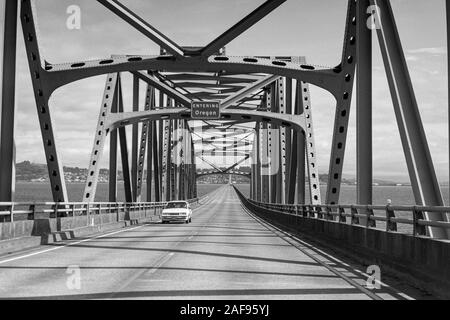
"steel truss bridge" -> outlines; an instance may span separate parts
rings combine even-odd
[[[281,227],[333,238],[339,243],[349,243],[354,252],[371,252],[415,268],[414,273],[438,277],[441,285],[448,283],[448,240],[450,236],[450,208],[445,206],[437,179],[391,5],[389,0],[348,0],[341,60],[333,67],[310,65],[305,56],[231,56],[225,50],[226,45],[283,4],[287,0],[268,0],[205,47],[184,47],[177,44],[117,0],[97,0],[100,4],[157,44],[161,51],[155,55],[112,55],[103,59],[56,64],[48,62],[40,50],[35,0],[0,0],[1,45],[0,58],[1,135],[0,148],[0,240],[23,237],[26,232],[45,237],[45,243],[69,239],[83,228],[86,232],[116,225],[127,226],[134,221],[154,221],[168,200],[188,200],[195,208],[193,229],[183,229],[181,234],[172,235],[173,229],[150,224],[128,230],[117,232],[43,251],[0,261],[5,268],[0,295],[25,296],[43,294],[20,275],[7,273],[26,266],[7,266],[24,261],[28,266],[43,261],[33,257],[48,253],[48,263],[52,264],[62,256],[88,263],[93,259],[86,249],[96,250],[96,261],[134,261],[142,268],[154,264],[151,275],[173,258],[175,266],[165,268],[186,279],[186,272],[215,272],[217,283],[235,288],[243,283],[220,282],[229,278],[216,274],[234,271],[204,268],[219,265],[235,265],[252,271],[245,272],[262,278],[256,282],[275,286],[277,290],[205,291],[204,277],[185,280],[200,291],[181,291],[181,296],[288,295],[307,297],[325,292],[325,297],[335,293],[380,298],[343,274],[342,265],[333,260],[336,267],[330,267],[323,253],[304,243],[287,240],[281,231],[261,220],[272,222]],[[409,208],[372,204],[372,31],[366,26],[371,17],[378,18],[376,30],[415,200]],[[58,89],[76,81],[105,74],[106,80],[82,199],[69,199],[52,118],[51,96]],[[15,151],[14,140],[15,120],[16,35],[20,24],[22,28],[53,198],[53,203],[15,203]],[[326,194],[321,194],[310,86],[317,86],[331,93],[336,101],[334,128]],[[344,206],[339,203],[352,99],[356,96],[357,129],[357,205]],[[324,288],[291,290],[278,288],[293,281],[273,282],[270,272],[260,270],[280,270],[279,277],[291,277],[289,264],[313,266],[324,274],[318,275],[304,268],[306,281],[294,283],[308,286],[310,277],[339,277],[336,291]],[[250,184],[250,195],[247,199],[240,191],[225,186],[203,197],[198,198],[197,177],[216,174],[234,174],[248,176]],[[109,156],[109,201],[104,203],[95,202],[102,157]],[[216,119],[193,119],[191,111],[195,102],[220,102],[220,117]],[[121,287],[119,297],[134,297],[134,292],[124,292],[130,285],[140,289],[150,275],[133,273],[127,287]],[[123,73],[132,73],[133,106],[124,106]],[[123,172],[125,204],[118,202],[118,158]],[[145,297],[174,296],[179,291],[173,291],[144,291]],[[110,297],[88,290],[82,295],[68,297],[91,298]],[[223,169],[214,160],[234,158],[234,163]],[[105,270],[104,277],[123,279],[125,270],[113,275]],[[251,173],[241,171],[238,166],[251,160]],[[153,261],[152,251],[172,252]],[[138,257],[128,250],[148,250],[149,255]],[[196,164],[202,161],[212,168],[207,171],[199,171]],[[143,247],[131,248],[127,238],[135,239]],[[145,104],[140,106],[141,86],[146,89]],[[293,250],[301,251],[300,261],[292,261]],[[35,277],[47,277],[49,273],[40,276],[39,266],[31,271]],[[150,235],[162,239],[155,242],[142,240]],[[109,282],[102,277],[94,291]],[[117,248],[125,250],[125,256],[115,257]],[[409,225],[408,231],[398,230],[398,224]],[[27,215],[26,221],[16,221],[18,215]],[[132,127],[131,138],[127,136],[126,127]],[[51,219],[42,225],[42,215]],[[186,247],[192,241],[197,251]],[[179,268],[198,265],[199,269]],[[202,257],[193,262],[191,255]],[[109,142],[109,155],[104,150]],[[239,280],[243,271],[236,271]],[[28,288],[25,293],[15,289]],[[173,236],[174,244],[166,239]]]
[[[252,159],[251,186],[251,199],[263,203],[329,205],[338,205],[339,201],[353,85],[357,82],[357,198],[360,205],[372,205],[372,31],[367,26],[368,17],[376,13],[380,26],[377,33],[416,204],[431,207],[444,205],[402,48],[390,2],[379,0],[349,1],[341,60],[332,68],[310,65],[303,56],[268,57],[264,56],[230,56],[226,54],[226,45],[285,2],[281,0],[267,1],[235,25],[204,47],[181,47],[117,0],[98,0],[102,5],[160,46],[160,54],[151,56],[115,55],[104,59],[57,64],[49,63],[41,54],[34,1],[20,1],[20,21],[22,26],[53,197],[56,204],[69,202],[52,119],[52,109],[48,102],[55,90],[76,81],[99,75],[107,75],[89,166],[88,176],[82,202],[94,202],[101,163],[105,146],[109,141],[109,202],[117,202],[117,154],[119,149],[124,178],[126,202],[159,201],[196,198],[196,161],[204,161],[212,167],[210,174],[231,172],[246,160]],[[12,202],[14,186],[14,111],[16,39],[18,1],[3,1],[4,30],[2,59],[3,65],[0,200]],[[309,85],[315,85],[331,93],[336,98],[336,111],[326,195],[321,195]],[[220,101],[220,119],[192,122],[190,110],[193,101]],[[133,110],[125,112],[121,75],[124,71],[133,75]],[[236,163],[224,171],[206,159],[230,156],[238,158]],[[450,238],[450,229],[429,226],[426,231],[432,238]],[[448,222],[448,214],[424,212],[422,218],[429,221]],[[139,89],[142,84],[147,88],[144,106],[139,105]],[[206,137],[195,132],[200,129],[214,133]],[[132,125],[132,138],[128,139],[125,129]],[[142,195],[143,183],[147,183],[146,194]],[[131,143],[131,164],[127,157]]]

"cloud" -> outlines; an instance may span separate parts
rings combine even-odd
[[[431,47],[429,48],[423,48],[408,50],[407,52],[411,54],[422,54],[441,55],[446,55],[447,53],[447,48],[445,47]]]

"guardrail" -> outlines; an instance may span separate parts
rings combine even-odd
[[[154,215],[159,215],[168,202],[142,202],[136,203],[114,202],[97,202],[93,203],[77,202],[58,203],[52,202],[0,202],[0,222],[15,222],[15,217],[20,216],[20,220],[33,220],[36,218],[49,218],[66,217],[85,216],[116,213],[118,215],[122,213],[128,214],[135,212],[142,212],[148,210],[154,210]],[[187,200],[190,204],[201,204],[200,201],[208,197],[208,195],[199,198]]]
[[[291,205],[264,203],[259,202],[246,198],[236,187],[235,189],[242,200],[244,200],[253,207],[264,209],[294,216],[300,216],[306,218],[334,221],[343,224],[359,225],[368,228],[381,229],[377,226],[377,222],[382,222],[386,232],[399,232],[413,235],[414,236],[427,236],[426,227],[436,227],[450,229],[450,222],[424,220],[425,212],[446,213],[450,212],[450,207],[407,206],[379,205]],[[399,227],[404,224],[410,228]],[[364,225],[360,224],[360,220],[365,221]],[[395,217],[397,213],[400,217]]]

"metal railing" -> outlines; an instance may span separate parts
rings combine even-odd
[[[387,205],[383,206],[377,205],[295,205],[281,204],[261,203],[244,197],[240,191],[236,189],[241,198],[254,207],[264,209],[294,216],[300,216],[305,218],[318,219],[332,221],[343,224],[358,225],[368,228],[379,229],[389,232],[398,232],[408,234],[415,236],[427,236],[426,227],[436,227],[450,229],[450,222],[424,220],[425,213],[439,213],[444,214],[450,212],[450,207],[407,206],[401,206]],[[359,223],[364,220],[364,224]]]
[[[94,202],[90,203],[82,202],[69,202],[65,203],[47,202],[0,202],[0,222],[15,222],[15,217],[20,216],[20,220],[33,220],[37,218],[48,218],[67,217],[86,216],[106,214],[118,214],[118,218],[121,213],[127,214],[137,212],[143,212],[153,210],[155,215],[160,215],[162,210],[169,202],[142,202],[136,203],[114,202]],[[187,200],[191,205],[199,204],[204,199],[208,197],[208,195],[199,198]]]

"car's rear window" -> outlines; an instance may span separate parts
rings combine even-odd
[[[187,208],[187,204],[183,202],[172,202],[168,203],[166,207],[167,209],[178,208]]]

